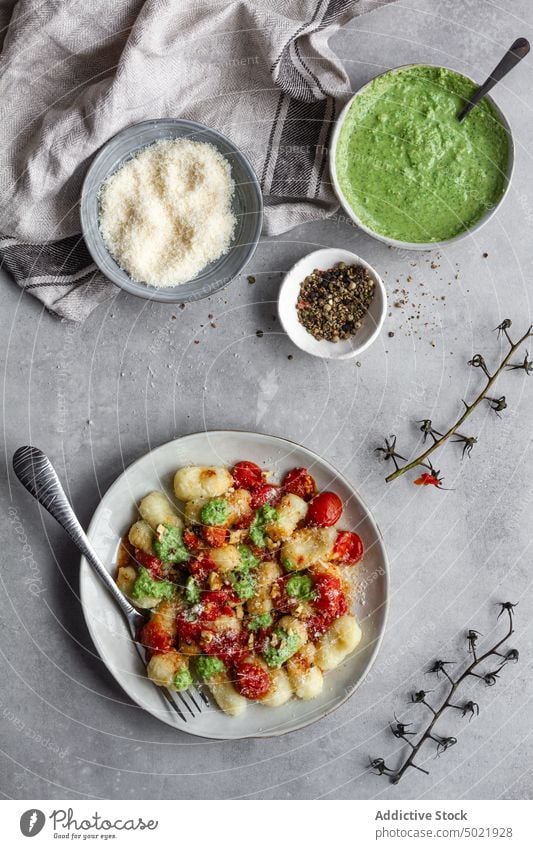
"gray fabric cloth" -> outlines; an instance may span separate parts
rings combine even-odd
[[[7,31],[0,36],[0,190],[0,257],[16,282],[59,316],[81,322],[96,305],[118,291],[97,271],[81,238],[78,201],[83,178],[93,154],[116,132],[135,122],[154,117],[182,117],[199,121],[225,133],[249,156],[260,179],[266,203],[266,234],[280,233],[300,223],[329,214],[337,205],[327,178],[326,153],[333,123],[349,92],[349,81],[327,42],[333,32],[352,17],[386,4],[392,0],[119,0],[1,0],[0,26],[10,18]]]

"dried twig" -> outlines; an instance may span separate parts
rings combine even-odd
[[[370,764],[375,773],[388,776],[393,784],[397,784],[409,768],[414,768],[426,774],[429,772],[416,764],[415,759],[426,741],[433,741],[436,745],[436,756],[439,756],[457,743],[457,739],[452,736],[439,736],[434,731],[434,727],[446,710],[453,709],[461,711],[463,717],[469,716],[469,721],[479,714],[479,705],[471,700],[457,705],[452,701],[460,685],[469,677],[479,678],[487,686],[495,686],[501,671],[508,662],[518,662],[519,654],[515,648],[505,652],[499,651],[514,632],[513,621],[515,603],[505,602],[500,604],[498,620],[503,613],[508,615],[508,626],[506,634],[489,649],[478,656],[476,650],[479,632],[471,629],[467,633],[468,652],[473,655],[473,660],[461,674],[454,678],[445,668],[454,665],[455,661],[436,660],[427,671],[428,674],[443,675],[448,680],[450,687],[440,707],[436,708],[426,699],[431,691],[421,690],[411,695],[411,703],[424,705],[431,714],[431,718],[416,743],[406,738],[415,735],[419,732],[407,731],[413,724],[399,722],[395,715],[396,725],[390,725],[392,733],[396,738],[401,739],[410,747],[410,751],[400,767],[396,769],[388,767],[383,758],[374,758]],[[500,658],[497,668],[480,674],[477,670],[479,665],[492,656]]]
[[[495,398],[488,396],[489,392],[504,369],[522,370],[528,375],[533,372],[533,362],[529,361],[527,352],[522,363],[509,363],[514,354],[532,334],[533,326],[530,326],[517,342],[513,342],[509,334],[509,329],[512,323],[510,319],[506,319],[496,328],[499,337],[503,334],[509,344],[509,351],[492,374],[482,354],[475,354],[468,364],[473,367],[481,369],[486,377],[485,385],[476,398],[470,403],[463,400],[464,410],[452,426],[444,432],[435,429],[430,418],[420,421],[424,444],[430,438],[432,443],[415,459],[408,461],[396,451],[396,435],[391,435],[385,442],[385,447],[379,447],[375,450],[382,453],[385,460],[392,460],[396,469],[385,478],[388,483],[409,471],[419,466],[429,470],[414,482],[422,485],[431,485],[442,489],[442,478],[439,472],[435,472],[429,458],[438,449],[451,437],[456,437],[453,441],[463,445],[463,456],[470,456],[473,448],[477,441],[477,437],[464,435],[458,431],[466,420],[483,401],[487,401],[494,412],[498,415],[508,407],[505,396]],[[404,461],[400,466],[399,460]]]

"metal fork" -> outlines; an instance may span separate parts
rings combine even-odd
[[[138,640],[139,629],[146,623],[146,617],[133,607],[118,587],[102,563],[89,541],[68,500],[55,470],[47,456],[40,449],[30,446],[24,446],[17,449],[13,457],[13,468],[18,479],[37,501],[46,509],[68,534],[117,604],[126,622],[142,662],[146,666],[147,662],[145,649]],[[208,706],[209,702],[205,694],[193,687],[184,692],[173,692],[166,688],[157,687],[158,691],[164,699],[166,706],[179,716],[183,722],[188,722],[185,713],[175,700],[177,696],[186,710],[193,717],[202,711],[201,700]]]

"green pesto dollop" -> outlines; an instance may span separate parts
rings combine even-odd
[[[200,517],[202,524],[212,526],[221,526],[227,521],[229,513],[229,505],[226,499],[222,498],[212,498],[202,508],[200,512]]]
[[[222,673],[225,669],[224,663],[222,661],[215,657],[201,655],[196,660],[196,670],[198,674],[202,679],[207,680],[216,674]]]
[[[277,628],[274,632],[279,641],[276,646],[269,645],[264,649],[263,654],[264,659],[269,667],[274,668],[278,668],[297,652],[301,646],[301,639],[297,634],[293,633],[289,634],[281,628]]]
[[[229,578],[232,586],[241,601],[248,600],[254,596],[256,587],[256,583],[254,575],[249,572],[244,572],[234,571],[229,573]]]
[[[287,596],[303,600],[310,600],[314,598],[315,594],[313,588],[313,582],[309,574],[299,573],[291,576],[286,582],[285,589]]]
[[[270,613],[261,613],[263,614],[258,614],[252,617],[248,620],[247,627],[250,631],[255,631],[267,628],[273,623],[273,619]]]
[[[168,599],[174,596],[176,592],[176,586],[171,582],[154,579],[146,567],[140,567],[136,578],[132,588],[131,595],[134,600],[140,600],[145,597],[163,600]]]
[[[182,563],[189,559],[190,554],[184,545],[182,537],[182,532],[180,528],[169,524],[164,524],[165,532],[160,539],[154,540],[153,547],[154,552],[158,558],[164,562],[173,563]]]
[[[269,504],[265,504],[257,510],[249,530],[249,536],[253,544],[260,548],[265,547],[266,543],[265,526],[269,523],[275,521],[278,517],[278,513],[276,509]]]
[[[187,603],[192,605],[197,604],[200,600],[200,592],[198,584],[193,576],[189,576],[186,582],[184,595]]]
[[[340,129],[335,161],[339,185],[349,204],[363,224],[383,236],[414,243],[429,243],[447,240],[471,228],[499,201],[505,189],[509,155],[508,137],[502,122],[485,97],[460,124],[456,117],[477,86],[464,76],[445,68],[421,65],[389,72],[375,79],[354,100]]]
[[[282,557],[281,562],[283,567],[287,572],[291,572],[296,570],[297,566],[296,565],[291,559],[286,557]]]
[[[245,571],[255,568],[259,565],[260,560],[254,555],[249,547],[243,544],[238,546],[238,550],[240,557],[240,570]]]
[[[178,691],[186,690],[191,686],[192,682],[192,676],[187,668],[182,668],[176,675],[173,682],[174,688]]]
[[[240,559],[238,567],[229,574],[229,579],[240,600],[244,601],[252,598],[255,593],[256,587],[256,580],[253,571],[259,564],[259,559],[254,555],[249,547],[241,544],[238,548]]]

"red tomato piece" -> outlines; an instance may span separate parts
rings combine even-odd
[[[313,603],[314,607],[319,613],[323,614],[332,621],[347,612],[347,603],[345,595],[342,588],[341,582],[337,576],[324,573],[314,576],[314,589],[316,594],[316,598]]]
[[[183,541],[185,545],[188,549],[197,549],[201,545],[201,541],[199,537],[194,532],[189,529],[185,529],[183,532]]]
[[[246,637],[242,632],[227,631],[222,633],[209,632],[209,639],[204,638],[205,631],[202,631],[201,649],[206,655],[216,656],[226,664],[230,665],[242,661],[248,652],[246,647],[243,642]]]
[[[217,568],[215,563],[205,554],[199,554],[197,558],[188,562],[187,566],[193,576],[201,581],[205,580],[211,572],[215,572]]]
[[[279,498],[281,494],[281,490],[280,487],[272,484],[264,483],[252,490],[251,506],[253,511],[266,504],[274,504]]]
[[[291,575],[284,575],[277,579],[271,589],[271,597],[272,597],[275,610],[281,612],[290,612],[293,608],[299,604],[299,599],[288,597],[286,591],[286,585]]]
[[[364,553],[364,547],[361,539],[358,534],[346,531],[342,531],[338,533],[334,546],[333,553],[334,558],[340,562],[349,565],[353,565],[360,561]]]
[[[338,495],[332,492],[327,491],[321,493],[313,498],[309,504],[307,519],[308,524],[324,527],[328,527],[332,526],[339,520],[342,513],[342,502]]]
[[[251,510],[249,513],[242,515],[239,520],[233,524],[233,529],[237,530],[248,529],[250,526],[254,517],[254,514]]]
[[[141,644],[154,653],[165,653],[172,649],[172,638],[155,620],[150,620],[141,629],[139,637]]]
[[[309,474],[307,469],[303,467],[299,467],[291,470],[285,475],[282,486],[285,492],[294,494],[305,500],[309,500],[316,493],[316,484],[314,478]]]
[[[235,595],[232,589],[222,589],[203,592],[201,601],[202,609],[200,616],[201,622],[207,622],[212,621],[223,615],[231,616],[233,611],[230,605],[230,601],[235,601]]]
[[[189,615],[187,611],[182,611],[177,615],[176,622],[177,634],[181,641],[188,643],[196,642],[199,639],[202,628],[200,621],[197,619],[190,619],[186,617]]]
[[[164,574],[164,570],[162,561],[158,559],[155,555],[149,554],[139,549],[135,549],[134,556],[137,563],[141,566],[145,567],[151,574],[154,578],[162,577]]]
[[[205,542],[212,548],[218,548],[225,545],[229,536],[229,532],[227,528],[212,526],[202,526],[202,536]]]
[[[317,639],[327,631],[331,623],[331,622],[324,614],[316,614],[306,619],[306,625],[309,637],[313,640]]]
[[[252,661],[244,661],[236,664],[235,669],[235,677],[234,684],[238,692],[247,699],[256,700],[264,698],[268,693],[271,687],[271,677],[268,671],[264,669],[256,663]]]
[[[441,489],[442,480],[436,475],[425,472],[418,478],[413,482],[419,486],[426,486],[430,485]]]
[[[260,467],[254,463],[249,461],[241,461],[234,466],[231,473],[236,487],[251,490],[263,483],[263,473]]]

